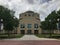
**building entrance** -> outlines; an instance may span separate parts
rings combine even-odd
[[[21,34],[25,34],[25,30],[21,30]]]
[[[27,34],[32,34],[32,31],[31,30],[27,30]]]
[[[34,34],[38,34],[38,30],[34,30]]]

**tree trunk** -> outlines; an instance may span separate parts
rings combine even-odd
[[[8,38],[10,38],[10,31],[8,31]]]
[[[17,33],[17,26],[16,28],[16,35]]]
[[[52,37],[52,32],[53,30],[51,28],[50,33],[50,37]]]
[[[9,30],[8,32],[8,39],[10,37]]]

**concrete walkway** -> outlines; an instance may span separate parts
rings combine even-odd
[[[17,38],[11,39],[5,39],[8,40],[58,40],[56,39],[45,38],[38,38],[37,36],[33,35],[25,35],[21,38]]]

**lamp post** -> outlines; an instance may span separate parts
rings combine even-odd
[[[0,33],[3,29],[3,19],[0,19]]]
[[[60,19],[58,17],[57,22],[58,20],[57,26],[58,32],[59,34],[59,29],[60,29],[59,25],[59,21]]]

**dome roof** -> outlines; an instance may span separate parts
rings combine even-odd
[[[26,11],[26,13],[35,13],[32,11]]]

